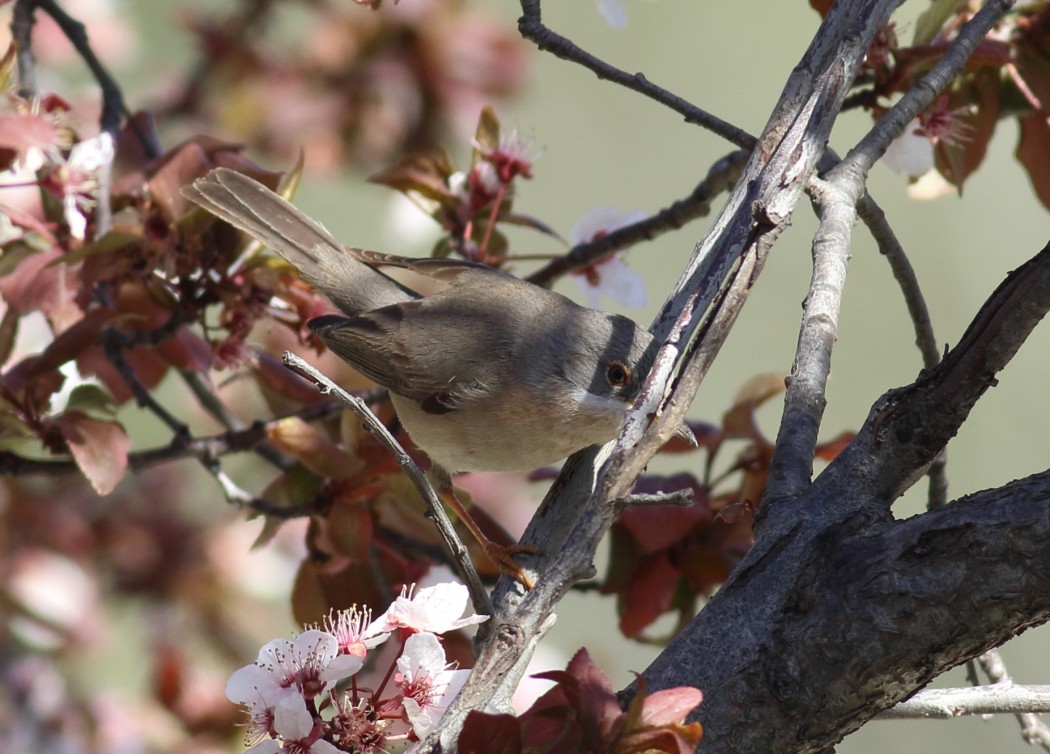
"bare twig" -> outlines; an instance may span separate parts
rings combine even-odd
[[[904,297],[906,306],[915,331],[916,343],[922,356],[924,367],[931,368],[940,362],[941,353],[934,332],[928,309],[914,270],[902,246],[888,222],[882,209],[866,191],[857,204],[858,215],[862,219],[877,243],[880,253],[885,256]],[[946,504],[948,497],[948,484],[946,472],[947,451],[943,450],[931,465],[927,473],[928,481],[927,506],[931,508]]]
[[[19,96],[29,100],[38,94],[36,76],[36,65],[31,43],[32,29],[35,23],[35,13],[36,3],[32,0],[19,0],[14,5],[11,24],[12,38],[17,46],[18,76],[19,83],[18,90]]]
[[[470,591],[473,604],[476,612],[494,616],[494,610],[490,599],[475,569],[468,552],[456,533],[436,492],[425,474],[363,401],[341,388],[316,369],[291,352],[285,351],[282,358],[286,366],[315,383],[323,394],[335,396],[341,403],[352,410],[362,421],[366,429],[388,449],[426,503],[430,514],[451,555],[456,569]],[[485,627],[491,623],[482,625],[479,636],[484,636]]]
[[[628,508],[647,508],[657,506],[689,507],[695,503],[695,497],[691,488],[667,492],[657,493],[634,493],[613,501],[613,503],[619,511]]]
[[[901,291],[915,331],[915,339],[923,360],[924,367],[931,368],[940,362],[941,352],[934,333],[928,309],[913,267],[881,208],[866,191],[857,203],[858,215],[864,222],[876,243],[881,254],[885,256]]]
[[[868,506],[881,512],[920,477],[958,430],[981,395],[996,382],[995,376],[1011,359],[1050,308],[1050,244],[1023,265],[1009,274],[984,304],[959,341],[935,368],[924,370],[912,385],[889,392],[878,401],[861,432],[819,477],[826,484],[839,484],[842,474],[850,475],[849,489],[856,491],[842,507],[842,512]]]
[[[721,159],[712,166],[704,180],[700,182],[690,195],[640,221],[613,231],[595,240],[579,244],[530,275],[528,279],[537,285],[548,286],[562,275],[593,263],[608,254],[644,240],[650,240],[665,232],[681,228],[690,221],[709,214],[714,197],[732,187],[742,171],[749,153],[743,151],[736,151]]]
[[[138,344],[141,339],[138,333],[133,335],[112,327],[107,327],[102,330],[100,340],[107,359],[116,369],[134,396],[138,405],[149,410],[171,429],[177,438],[188,439],[190,435],[187,425],[157,401],[139,379],[136,373],[124,355],[124,350]]]
[[[205,375],[192,369],[185,368],[178,370],[181,376],[203,409],[226,430],[231,431],[242,430],[245,425],[226,407],[215,393],[215,389]],[[287,470],[295,463],[284,457],[276,448],[265,442],[261,442],[252,449],[261,457],[278,469]]]
[[[1050,728],[1038,718],[1037,712],[1050,712],[1050,707],[1023,706],[1006,711],[1013,712],[1021,726],[1023,740],[1030,745],[1037,745],[1050,752]],[[998,649],[993,649],[984,653],[977,658],[977,663],[986,675],[994,684],[1014,687]],[[1048,687],[1039,687],[1049,692]]]
[[[927,689],[877,716],[878,720],[923,718],[948,719],[966,715],[1015,714],[1019,717],[1028,716],[1038,719],[1035,713],[1050,712],[1050,686],[1022,686],[1006,681],[991,685],[956,688]],[[1026,735],[1026,742],[1032,742]]]
[[[642,73],[631,74],[607,63],[580,48],[565,37],[556,33],[541,22],[541,0],[521,0],[523,15],[519,20],[519,31],[524,38],[532,40],[538,48],[580,65],[594,72],[598,78],[611,81],[643,95],[682,115],[686,122],[695,124],[714,132],[742,149],[750,150],[756,143],[756,138],[745,131],[692,104],[669,91],[648,81]]]
[[[257,422],[245,428],[205,437],[186,437],[177,434],[166,446],[131,452],[128,456],[128,467],[137,473],[156,465],[189,458],[196,459],[209,468],[209,473],[216,474],[215,460],[225,455],[253,450],[267,438],[270,427],[292,416],[308,421],[325,418],[336,414],[343,409],[337,401],[330,401],[306,406],[295,412],[277,417],[268,422]],[[0,475],[61,477],[81,473],[73,459],[42,459],[25,457],[10,451],[0,451]],[[308,507],[279,505],[250,495],[239,488],[219,469],[221,476],[216,477],[229,501],[268,515],[283,518],[293,518],[305,515],[309,512]]]
[[[820,424],[826,403],[825,396],[833,346],[837,338],[838,315],[844,289],[852,228],[856,215],[854,197],[829,184],[811,181],[810,192],[819,202],[820,225],[812,244],[813,269],[793,365],[785,396],[783,416],[778,433],[775,452],[770,465],[764,500],[772,501],[798,494],[810,483]]]
[[[136,125],[127,107],[120,87],[93,51],[83,24],[64,11],[56,0],[16,0],[11,26],[13,38],[18,46],[19,80],[19,95],[30,99],[38,94],[31,34],[38,8],[51,17],[81,57],[100,87],[102,100],[100,130],[111,135],[115,147],[117,143],[122,119],[126,118],[147,156],[154,159],[163,152],[154,134],[145,132]],[[105,234],[111,226],[111,214],[109,190],[109,166],[107,165],[100,181],[96,211],[96,225],[99,235]]]

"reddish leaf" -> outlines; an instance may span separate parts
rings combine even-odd
[[[241,146],[208,136],[198,135],[174,147],[150,166],[147,176],[137,175],[139,182],[145,177],[151,195],[156,202],[168,212],[171,219],[181,218],[195,205],[181,195],[181,188],[216,167],[228,167],[251,176],[271,189],[277,189],[280,174],[262,168],[240,154]],[[123,179],[114,189],[118,193],[131,185],[137,174],[131,174]]]
[[[347,479],[358,473],[363,466],[363,462],[349,454],[310,425],[293,415],[267,425],[267,437],[275,445],[284,452],[296,457],[308,468],[321,476],[336,479]]]
[[[463,754],[518,754],[522,753],[521,730],[518,718],[508,714],[492,715],[472,710],[466,718],[458,739],[457,751]]]
[[[754,410],[771,398],[784,392],[786,374],[779,372],[756,374],[747,380],[739,389],[734,399],[734,404],[723,416],[722,425],[726,436],[743,437],[749,438],[761,436],[754,418]]]
[[[534,677],[554,680],[560,684],[569,704],[576,710],[585,741],[595,745],[608,739],[624,715],[607,676],[593,662],[585,648],[580,648],[568,663],[566,671],[538,674]]]
[[[657,726],[681,723],[701,702],[703,698],[702,692],[694,687],[683,686],[662,690],[649,694],[645,698],[641,714],[641,722],[646,725]]]
[[[105,355],[101,346],[94,346],[82,352],[76,359],[78,369],[83,376],[95,376],[104,384],[118,405],[130,400],[133,395],[124,378],[113,364]],[[123,352],[124,358],[142,385],[148,390],[158,385],[167,373],[170,366],[155,349],[136,347]]]
[[[260,353],[257,358],[251,360],[250,364],[255,378],[263,392],[265,398],[272,403],[272,399],[280,398],[287,399],[297,404],[308,404],[330,400],[313,385],[290,370],[277,358],[267,353]],[[282,404],[279,408],[287,408]]]
[[[448,187],[448,180],[454,171],[454,167],[448,157],[444,153],[428,154],[409,153],[400,157],[397,163],[370,176],[368,181],[388,186],[404,193],[428,214],[434,217],[441,207],[456,207],[461,199]]]
[[[809,3],[811,7],[819,13],[822,18],[826,16],[831,7],[834,3],[834,0],[810,0]]]
[[[702,737],[702,728],[699,723],[641,730],[620,738],[612,750],[613,754],[644,754],[648,752],[664,752],[668,754],[692,754]]]
[[[155,649],[153,657],[152,680],[151,684],[154,695],[167,710],[174,710],[179,699],[185,691],[186,679],[186,659],[171,643],[161,642]]]
[[[1050,126],[1044,113],[1038,112],[1031,112],[1019,118],[1021,132],[1016,154],[1019,161],[1023,164],[1038,197],[1045,207],[1050,208]]]
[[[113,491],[125,474],[131,442],[120,422],[94,419],[78,411],[67,411],[56,422],[77,464],[99,495],[106,495]]]
[[[625,637],[634,638],[670,608],[681,577],[679,569],[671,563],[665,552],[644,560],[623,597],[619,627]]]
[[[157,351],[170,365],[179,369],[187,369],[195,372],[206,373],[211,367],[214,360],[214,354],[207,341],[188,327],[180,327],[173,336],[163,341],[157,347]]]
[[[368,506],[361,504],[352,504],[342,503],[334,506],[325,520],[327,535],[334,553],[355,561],[366,562],[373,542],[373,516]]]
[[[51,262],[62,257],[60,249],[53,247],[26,257],[11,273],[0,278],[0,295],[10,308],[20,314],[27,314],[38,310],[46,316],[55,331],[61,332],[80,319],[83,314],[74,301],[79,288],[79,282],[74,270],[64,265],[52,266]]]
[[[704,504],[687,507],[638,508],[625,510],[618,519],[617,525],[625,528],[646,554],[665,549],[687,537],[691,529],[699,522],[712,520],[713,516]]]

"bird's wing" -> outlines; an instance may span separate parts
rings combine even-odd
[[[533,285],[509,273],[473,261],[443,258],[411,258],[358,248],[349,248],[346,250],[358,260],[374,267],[381,267],[385,266],[401,268],[445,283],[451,287],[462,285],[491,285],[495,278],[516,285],[530,286]]]
[[[449,372],[450,356],[444,345],[427,336],[425,332],[416,332],[416,350],[411,358],[406,356],[406,349],[401,341],[399,330],[405,319],[415,314],[421,302],[407,302],[402,304],[385,307],[350,318],[333,315],[318,317],[310,321],[309,326],[333,352],[366,376],[395,394],[418,401],[425,411],[436,414],[448,413],[457,409],[466,399],[486,393],[487,387],[477,374]]]

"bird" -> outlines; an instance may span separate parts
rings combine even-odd
[[[314,317],[307,326],[338,356],[386,390],[408,436],[432,461],[432,473],[445,491],[452,491],[451,474],[474,471],[524,471],[555,463],[581,449],[614,439],[652,364],[656,348],[649,332],[627,317],[582,306],[564,296],[500,270],[468,260],[429,258],[417,259],[343,246],[323,226],[253,178],[228,168],[217,168],[183,189],[185,197],[277,252],[342,312]],[[532,583],[514,556],[533,548],[499,545],[486,537],[454,495],[443,495],[498,567],[529,587]],[[396,267],[430,279],[439,289],[426,295],[383,272]]]

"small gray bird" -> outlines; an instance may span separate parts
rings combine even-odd
[[[444,471],[520,471],[554,463],[582,448],[612,440],[651,365],[655,349],[650,334],[628,318],[583,307],[558,294],[501,271],[472,262],[446,259],[410,259],[342,246],[319,224],[252,178],[221,167],[182,191],[189,199],[276,251],[348,316],[318,316],[308,324],[333,352],[388,391],[400,420],[415,443]],[[444,289],[424,297],[381,272],[380,267],[400,267],[442,283]],[[510,553],[491,553],[501,566],[517,566]],[[499,547],[475,532],[487,549]]]

